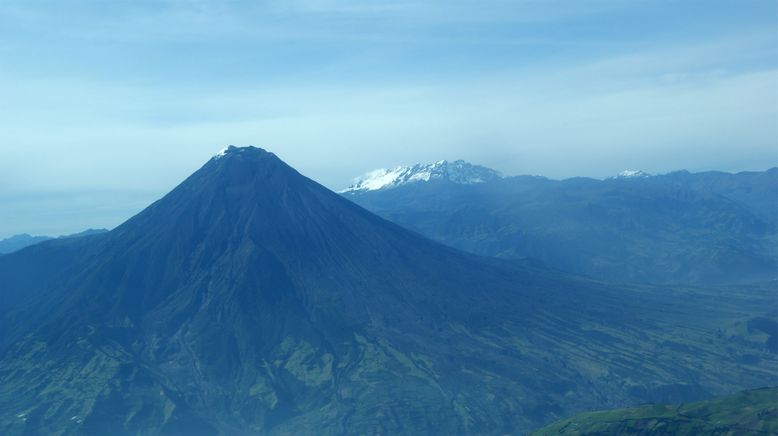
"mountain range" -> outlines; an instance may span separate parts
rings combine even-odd
[[[537,176],[493,177],[469,177],[479,182],[458,183],[458,176],[427,178],[405,172],[402,179],[383,180],[379,184],[367,177],[341,194],[381,216],[442,243],[481,255],[518,259],[534,258],[561,270],[614,282],[709,285],[774,280],[778,272],[778,167],[766,171],[737,173],[711,172],[693,173],[682,171],[653,176],[640,171],[626,171],[615,177],[603,180],[580,178],[553,180]],[[498,174],[493,171],[459,161],[458,168],[465,174]]]
[[[48,240],[0,258],[0,434],[124,435],[363,434],[521,434],[574,412],[652,402],[681,402],[773,384],[778,357],[776,346],[775,283],[709,288],[610,285],[545,267],[535,261],[481,257],[440,244],[371,213],[298,173],[271,153],[254,147],[231,147],[217,155],[168,194],[112,231],[78,238]]]
[[[28,234],[18,234],[0,241],[0,254],[5,254],[14,252],[31,245],[56,238],[48,236],[32,236]],[[91,229],[91,228],[82,232],[61,236],[58,238],[72,238],[107,232],[107,229]]]
[[[427,182],[437,180],[444,180],[458,184],[473,184],[496,180],[503,177],[499,172],[485,167],[471,164],[462,160],[451,162],[442,160],[432,164],[418,164],[411,166],[401,166],[391,169],[378,169],[367,173],[355,179],[352,185],[340,192],[345,193],[389,189],[418,182]]]

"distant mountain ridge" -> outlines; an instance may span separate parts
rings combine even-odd
[[[624,170],[617,175],[616,178],[642,178],[651,177],[651,175],[641,170]]]
[[[560,269],[605,280],[660,283],[721,284],[775,279],[778,271],[778,167],[764,171],[733,174],[713,171],[698,173],[680,171],[651,176],[638,170],[603,180],[584,178],[553,180],[537,176],[512,176],[470,185],[450,183],[443,179],[403,185],[390,189],[347,191],[343,195],[377,214],[438,241],[477,254],[510,258],[535,258]]]
[[[57,238],[48,236],[32,236],[25,233],[12,236],[6,239],[0,240],[0,255],[11,253],[35,244]],[[85,236],[107,232],[107,229],[91,229],[91,228],[81,232],[57,237],[60,238],[73,238]]]
[[[416,164],[412,166],[400,166],[393,169],[378,169],[367,173],[355,179],[352,186],[340,192],[348,192],[369,191],[393,188],[418,182],[426,182],[434,180],[445,180],[459,184],[469,184],[482,183],[502,178],[501,174],[495,170],[481,166],[471,164],[462,160],[450,162],[442,160],[431,164]]]
[[[44,236],[33,236],[25,233],[23,234],[18,234],[2,240],[0,240],[0,254],[4,254],[13,252],[34,244],[52,239],[52,237]]]

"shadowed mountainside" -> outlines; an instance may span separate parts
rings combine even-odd
[[[720,172],[692,173],[681,171],[659,176],[625,177],[602,180],[576,178],[559,181],[538,177],[523,176],[498,179],[476,184],[460,184],[442,179],[401,185],[394,188],[344,192],[347,198],[392,221],[448,245],[478,254],[508,258],[535,258],[562,270],[614,282],[712,285],[772,280],[778,275],[778,167],[767,171],[732,174]]]

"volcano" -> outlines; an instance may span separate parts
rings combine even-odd
[[[776,356],[762,332],[748,328],[757,320],[773,320],[767,310],[776,304],[773,288],[685,289],[609,285],[553,271],[531,261],[508,261],[475,256],[441,245],[376,216],[295,171],[273,154],[255,147],[231,147],[217,155],[163,198],[110,232],[76,239],[47,241],[0,258],[0,434],[151,434],[174,435],[324,434],[519,434],[576,411],[657,401],[681,402],[773,383]]]

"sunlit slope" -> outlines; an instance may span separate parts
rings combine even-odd
[[[764,388],[693,403],[677,405],[645,405],[632,408],[582,413],[556,422],[531,434],[534,436],[567,435],[595,435],[618,434],[647,435],[778,435],[778,388]]]

